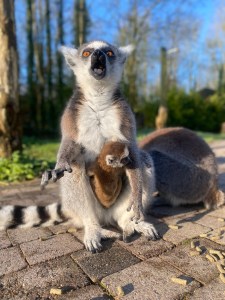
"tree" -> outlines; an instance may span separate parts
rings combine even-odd
[[[6,157],[11,155],[14,150],[20,149],[21,145],[21,128],[19,125],[19,109],[18,86],[18,61],[15,30],[14,0],[2,0],[0,3],[0,38],[1,36],[0,45],[0,81],[1,85],[0,94],[0,157]]]
[[[33,130],[37,128],[36,109],[36,97],[34,83],[34,49],[33,28],[33,11],[32,7],[33,5],[33,1],[31,0],[26,0],[27,6],[27,23],[26,27],[27,35],[27,88],[28,92],[29,108],[30,113],[32,117],[30,121],[30,126]]]
[[[87,37],[89,28],[90,26],[90,21],[89,14],[87,9],[86,2],[85,0],[75,0],[74,15],[74,20],[75,24],[74,28],[75,34],[75,45],[78,46],[86,42]]]
[[[59,111],[60,113],[64,105],[64,92],[63,73],[63,59],[62,55],[58,50],[56,54],[57,66],[57,94],[59,101]],[[57,3],[57,10],[58,14],[57,19],[57,30],[56,43],[57,47],[58,47],[64,44],[64,40],[63,19],[63,14],[64,4],[63,0],[58,0]]]

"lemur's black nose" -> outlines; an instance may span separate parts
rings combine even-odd
[[[103,63],[105,63],[105,55],[103,51],[102,53],[102,51],[98,49],[94,51],[92,55],[94,59],[98,60]]]

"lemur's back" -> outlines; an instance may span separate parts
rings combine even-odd
[[[139,146],[150,153],[154,162],[156,183],[156,187],[160,194],[168,200],[174,205],[177,205],[189,203],[196,203],[203,201],[207,207],[212,207],[220,205],[224,202],[224,194],[218,190],[217,183],[217,166],[214,154],[206,142],[190,130],[182,128],[166,128],[164,129],[158,130],[150,134],[140,142]]]

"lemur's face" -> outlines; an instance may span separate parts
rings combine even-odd
[[[129,155],[129,151],[127,147],[125,147],[123,153],[120,154],[122,155],[114,154],[116,153],[111,154],[107,154],[105,158],[106,162],[107,165],[113,168],[121,168],[125,166],[131,161]]]
[[[118,48],[105,42],[99,41],[94,41],[83,45],[77,49],[65,47],[62,47],[62,51],[65,57],[67,63],[73,71],[76,76],[78,83],[83,86],[94,83],[98,85],[98,83],[102,85],[107,84],[116,84],[120,82],[124,66],[124,62],[133,49],[131,46],[122,47]]]

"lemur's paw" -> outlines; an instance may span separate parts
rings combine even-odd
[[[131,203],[127,209],[128,213],[132,208],[133,210],[134,215],[132,216],[131,221],[134,221],[136,224],[142,221],[144,221],[144,215],[142,205],[141,207],[138,205],[134,205],[134,203]]]
[[[89,230],[87,229],[85,229],[85,233],[83,243],[84,241],[85,248],[89,251],[93,253],[97,253],[102,251],[101,239],[100,228],[94,229],[93,228]]]
[[[129,223],[129,225],[128,223],[124,229],[123,227],[123,242],[127,243],[131,242],[130,241],[131,236],[135,233],[134,225],[133,223]]]
[[[143,221],[142,221],[135,225],[135,230],[140,233],[142,234],[150,240],[155,240],[160,239],[160,235],[159,234],[155,228],[153,224]]]
[[[51,181],[51,178],[53,182],[55,182],[60,179],[60,178],[64,176],[64,172],[66,171],[70,173],[72,172],[72,168],[70,167],[68,163],[65,163],[65,165],[59,168],[51,170],[47,170],[43,173],[41,181],[41,187],[43,190],[48,183],[50,179]]]

